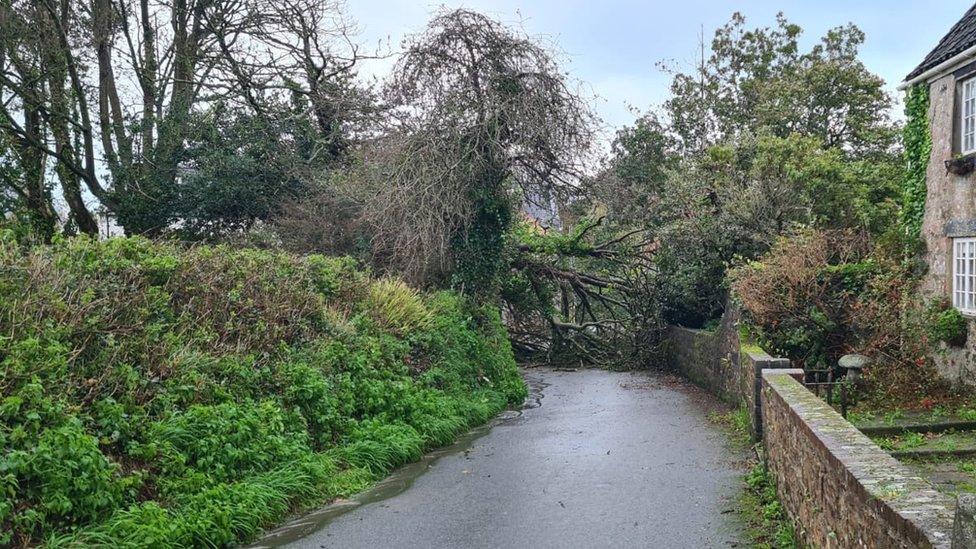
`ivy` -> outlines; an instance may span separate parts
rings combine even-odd
[[[906,114],[907,122],[903,131],[904,149],[904,156],[906,164],[906,175],[903,188],[902,203],[902,224],[907,235],[913,239],[919,239],[924,212],[926,196],[926,173],[932,146],[928,120],[929,96],[929,87],[924,84],[916,84],[907,91],[906,98]]]
[[[505,236],[511,227],[513,220],[513,206],[503,187],[490,184],[491,177],[486,177],[487,184],[475,187],[471,192],[474,209],[474,214],[466,230],[452,239],[452,249],[455,259],[452,285],[468,295],[491,299],[498,293],[500,278],[505,268],[504,252]]]

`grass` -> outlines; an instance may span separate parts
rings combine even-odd
[[[751,458],[749,464],[749,470],[743,477],[743,489],[737,501],[737,514],[744,525],[750,546],[760,549],[794,549],[800,547],[792,524],[777,497],[775,482],[758,458]],[[711,421],[723,427],[732,445],[741,450],[747,449],[751,442],[749,413],[744,407],[725,413],[712,413],[709,417]]]
[[[847,420],[856,425],[863,426],[867,424],[882,424],[886,426],[895,426],[906,423],[937,423],[949,421],[976,421],[976,409],[970,405],[957,405],[953,406],[941,405],[924,407],[916,409],[912,408],[879,409],[863,410],[857,409],[849,411]]]
[[[733,444],[738,447],[744,448],[749,446],[751,437],[750,433],[751,425],[748,411],[743,406],[728,412],[710,412],[709,417],[710,421],[722,427]]]
[[[901,435],[893,437],[878,437],[873,439],[878,446],[887,451],[902,451],[917,448],[923,446],[927,440],[924,434],[912,432],[907,432]]]
[[[752,546],[761,549],[792,549],[800,547],[795,535],[794,529],[776,495],[775,481],[762,464],[756,461],[745,478],[746,489],[740,498],[741,514],[748,526],[748,532]]]
[[[881,448],[887,451],[906,451],[920,449],[935,451],[950,452],[963,449],[976,448],[976,432],[970,431],[959,431],[952,430],[940,433],[922,433],[906,432],[898,436],[890,437],[877,437],[873,439]]]

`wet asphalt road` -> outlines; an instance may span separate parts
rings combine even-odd
[[[707,412],[717,406],[709,396],[674,379],[647,373],[618,373],[596,370],[573,372],[531,369],[525,375],[535,391],[535,403],[515,417],[511,417],[400,473],[357,502],[332,507],[280,529],[262,542],[264,546],[281,545],[298,548],[582,547],[702,548],[739,546],[741,534],[733,511],[741,473],[741,453],[730,449],[723,434],[706,419]]]

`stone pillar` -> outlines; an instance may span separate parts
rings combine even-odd
[[[751,418],[753,442],[759,442],[762,437],[762,421],[761,400],[760,396],[762,383],[762,371],[768,369],[791,369],[791,363],[789,359],[772,357],[757,347],[745,345],[741,351],[740,361],[746,370],[751,387],[750,392],[745,396]]]
[[[972,494],[965,494],[958,497],[953,529],[951,549],[976,549],[976,495]]]

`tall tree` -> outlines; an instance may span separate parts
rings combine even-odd
[[[335,0],[46,0],[3,0],[0,4],[0,127],[8,143],[35,151],[18,157],[24,169],[36,166],[36,155],[51,159],[73,221],[86,233],[98,231],[85,197],[90,194],[115,215],[128,232],[153,234],[167,229],[183,217],[178,209],[194,116],[220,103],[233,105],[251,115],[266,117],[271,124],[281,116],[295,116],[293,106],[304,105],[303,115],[315,121],[322,147],[319,155],[334,158],[344,153],[355,108],[363,102],[352,83],[353,69],[361,55],[351,36],[355,29],[344,19],[342,3]]]
[[[419,279],[450,275],[454,284],[476,294],[497,292],[497,277],[504,267],[501,256],[504,236],[511,222],[514,206],[529,198],[570,192],[578,185],[583,161],[592,144],[593,120],[587,105],[557,65],[554,54],[522,32],[466,9],[439,13],[423,33],[409,39],[386,92],[389,102],[398,108],[398,137],[392,169],[367,209],[385,250],[398,263]]]
[[[869,72],[857,56],[865,34],[852,24],[832,29],[808,52],[801,54],[798,41],[802,30],[779,13],[774,28],[747,28],[745,18],[736,12],[730,22],[716,31],[708,52],[703,45],[701,62],[691,72],[676,72],[671,85],[672,97],[663,104],[672,130],[687,151],[700,151],[746,133],[768,133],[782,138],[794,133],[817,137],[827,147],[838,147],[856,156],[886,152],[896,143],[897,135],[889,117],[891,100],[883,88],[884,80]]]

